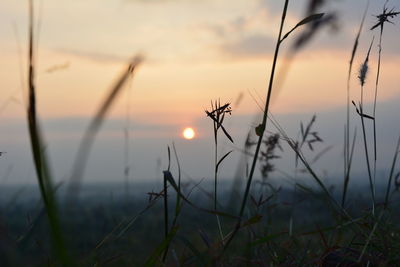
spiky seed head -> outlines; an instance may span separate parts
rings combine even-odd
[[[361,86],[364,86],[366,79],[368,71],[368,61],[366,61],[360,66],[358,78],[360,82]]]

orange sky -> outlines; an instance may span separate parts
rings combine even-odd
[[[220,98],[224,101],[233,101],[240,93],[244,92],[244,100],[238,110],[239,114],[259,111],[248,92],[252,92],[256,97],[264,97],[270,68],[272,48],[279,16],[268,9],[261,9],[259,3],[243,1],[216,1],[208,0],[202,3],[175,1],[157,1],[151,4],[138,1],[104,1],[104,5],[94,1],[77,2],[61,1],[37,1],[37,11],[40,15],[39,45],[37,56],[39,108],[43,117],[91,116],[127,60],[136,53],[143,53],[147,59],[139,69],[132,85],[131,108],[133,115],[153,121],[171,121],[189,122],[202,114],[211,99]],[[335,35],[322,35],[315,42],[316,51],[311,48],[302,52],[296,59],[284,86],[273,104],[273,111],[280,113],[315,110],[344,105],[346,77],[350,50],[358,21]],[[1,9],[7,14],[1,21],[3,25],[1,47],[0,84],[3,90],[1,102],[13,95],[20,99],[21,76],[20,59],[23,63],[22,72],[26,71],[26,3],[6,1]],[[383,57],[385,64],[380,100],[384,100],[398,95],[396,67],[400,56],[391,54]],[[265,42],[266,49],[259,54],[232,52],[234,45],[260,35],[271,42]],[[371,35],[368,31],[360,49],[360,56],[356,59],[353,80],[356,88],[356,69],[363,59],[367,42]],[[24,117],[20,107],[10,107],[2,112],[5,117]],[[113,116],[123,116],[125,111],[124,101],[119,101],[113,111]],[[49,73],[45,70],[58,65],[65,65],[68,67]],[[288,25],[296,23],[298,14],[290,13]],[[16,28],[22,55],[18,55],[18,48],[13,28]],[[327,39],[331,46],[323,47]],[[342,39],[349,40],[344,46]],[[377,60],[374,53],[372,60]]]

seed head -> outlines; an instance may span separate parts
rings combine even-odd
[[[213,120],[214,126],[214,135],[216,136],[219,129],[221,129],[224,133],[227,138],[233,143],[233,139],[232,138],[226,130],[223,125],[224,120],[226,114],[231,115],[232,109],[229,102],[221,106],[221,104],[219,100],[217,101],[211,102],[211,111],[204,110],[207,115],[207,117],[209,117]]]
[[[360,82],[361,86],[364,86],[368,72],[369,67],[368,66],[369,56],[371,51],[372,45],[374,41],[374,38],[373,38],[370,45],[367,55],[362,65],[360,66],[358,78]]]
[[[364,86],[366,78],[368,71],[368,61],[366,61],[360,66],[358,78],[360,81],[361,86]]]
[[[389,20],[389,18],[393,18],[400,14],[400,12],[395,11],[393,7],[389,12],[385,4],[383,11],[381,14],[374,16],[376,17],[378,21],[370,30],[372,30],[378,27],[380,27],[382,32],[384,24],[386,22],[393,24],[393,22]]]

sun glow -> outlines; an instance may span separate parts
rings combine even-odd
[[[182,133],[183,137],[188,140],[190,140],[194,138],[195,136],[195,132],[193,128],[189,127],[187,128],[185,128]]]

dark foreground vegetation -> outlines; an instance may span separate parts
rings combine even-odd
[[[361,233],[371,232],[374,227],[374,219],[367,215],[371,201],[366,193],[366,187],[350,191],[349,215],[356,219],[356,224],[340,218],[328,208],[329,204],[326,200],[324,194],[310,187],[313,192],[287,187],[282,189],[267,200],[263,199],[261,204],[258,199],[248,204],[249,214],[257,214],[244,222],[243,230],[232,243],[229,250],[221,261],[230,266],[255,265],[313,265],[336,266],[336,264],[357,261],[363,251],[365,240]],[[164,209],[162,197],[153,203],[150,197],[152,184],[139,185],[140,192],[127,196],[123,187],[115,184],[86,185],[82,192],[82,197],[72,205],[65,202],[59,203],[63,233],[69,254],[78,266],[143,266],[164,240]],[[52,266],[58,262],[54,259],[51,236],[48,230],[49,225],[37,190],[31,186],[8,186],[0,189],[3,196],[0,211],[1,238],[0,243],[1,252],[0,257],[3,266]],[[183,205],[177,226],[178,230],[169,248],[169,255],[165,262],[172,266],[207,266],[221,250],[218,230],[214,215]],[[400,234],[397,222],[400,218],[399,213],[390,212],[381,217],[380,227],[376,229],[361,263],[370,263],[393,265],[399,260],[399,247],[392,244],[400,244]],[[190,201],[212,207],[212,184],[186,185],[188,190],[194,186]],[[230,183],[222,182],[220,198],[227,211],[234,214],[237,204],[230,190],[222,190],[229,187]],[[228,231],[235,226],[235,219],[221,217],[222,231]],[[391,208],[394,212],[399,209],[399,196],[395,196]],[[360,236],[353,236],[355,224],[360,232]],[[383,200],[384,189],[379,190],[379,202]],[[332,194],[338,197],[337,188],[332,187]],[[169,209],[174,211],[174,205],[170,205]],[[250,195],[257,196],[258,190]],[[169,196],[175,198],[176,193]]]
[[[1,205],[0,259],[3,266],[239,266],[247,265],[280,266],[394,266],[400,262],[400,236],[397,191],[400,185],[397,163],[400,140],[393,145],[393,158],[389,159],[386,177],[378,177],[376,166],[378,158],[376,136],[380,133],[376,126],[376,97],[371,111],[365,109],[363,98],[369,69],[369,57],[375,52],[378,56],[378,64],[373,87],[378,96],[384,28],[400,14],[385,1],[381,14],[376,15],[376,23],[365,30],[364,23],[368,8],[361,22],[350,54],[347,90],[347,116],[344,120],[343,171],[342,183],[332,188],[316,173],[303,152],[323,140],[313,129],[315,117],[307,124],[301,124],[298,139],[290,138],[269,112],[269,107],[281,48],[287,44],[295,32],[299,33],[292,44],[287,63],[318,31],[335,22],[336,14],[322,13],[326,1],[310,0],[307,15],[295,25],[285,25],[290,0],[285,0],[278,33],[261,121],[250,132],[243,151],[247,167],[239,179],[244,185],[227,189],[220,181],[220,165],[229,158],[231,152],[221,155],[218,149],[221,138],[234,142],[224,124],[232,110],[229,103],[214,100],[206,114],[212,124],[215,148],[213,152],[215,162],[213,184],[204,189],[201,184],[186,184],[180,171],[179,158],[174,146],[168,148],[168,168],[163,171],[163,188],[136,196],[120,194],[115,195],[81,194],[85,167],[93,142],[114,100],[142,61],[136,57],[128,66],[111,89],[109,95],[100,106],[83,137],[69,183],[64,193],[63,186],[55,185],[48,163],[36,110],[36,83],[34,15],[32,1],[30,7],[27,121],[40,198],[20,197],[18,193]],[[275,152],[283,143],[296,155],[296,177],[305,176],[312,179],[313,185],[301,183],[301,179],[295,179],[291,187],[283,188],[273,180]],[[372,39],[369,51],[363,51],[363,62],[358,72],[360,99],[350,99],[350,82],[353,78],[353,63],[358,52],[359,36],[367,30],[377,31],[378,51]],[[351,171],[354,147],[358,138],[362,141],[367,175],[363,178],[367,187],[352,188],[354,176]],[[350,119],[355,114],[358,123]],[[262,179],[256,178],[260,170]],[[172,172],[171,164],[177,167]]]

